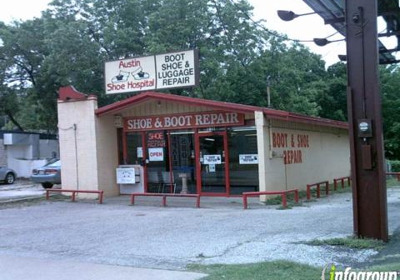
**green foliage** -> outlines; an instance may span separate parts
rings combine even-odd
[[[391,177],[387,176],[386,182],[386,186],[389,188],[394,188],[399,187],[400,183],[398,179],[395,177]]]
[[[384,138],[385,152],[386,158],[395,160],[400,158],[400,121],[398,117],[400,113],[400,101],[398,97],[398,90],[400,87],[400,70],[398,66],[393,65],[388,67],[381,67],[380,71],[381,83],[381,88],[383,115],[383,126]]]
[[[326,78],[324,81],[319,82],[323,84],[318,88],[318,94],[317,101],[323,110],[321,110],[320,116],[326,118],[343,121],[347,121],[347,93],[346,89],[347,85],[347,79],[346,68],[345,64],[340,62],[333,65],[328,68]]]
[[[4,105],[0,113],[8,115],[15,125],[30,129],[39,129],[55,132],[57,128],[57,116],[56,112],[58,88],[71,84],[80,91],[98,95],[99,107],[124,98],[128,95],[104,95],[104,61],[186,49],[198,48],[200,55],[200,86],[196,88],[173,90],[175,94],[267,107],[267,78],[269,76],[272,108],[340,120],[347,120],[346,100],[346,70],[344,64],[338,63],[325,70],[325,66],[319,55],[311,53],[309,49],[298,43],[287,43],[282,35],[261,28],[251,20],[253,9],[246,0],[235,1],[219,0],[103,0],[53,0],[48,10],[37,19],[0,25],[0,37],[4,44],[0,48],[0,83],[3,87],[0,100]],[[400,126],[394,116],[400,107],[394,97],[398,82],[398,72],[395,68],[384,71],[384,105],[390,110],[384,116],[389,128],[385,130],[387,152],[393,159],[398,155],[400,143],[397,139]]]
[[[239,280],[247,279],[258,280],[262,280],[266,279],[271,280],[279,280],[283,279],[288,280],[302,280],[319,279],[321,276],[322,269],[287,261],[275,261],[271,262],[266,262],[253,264],[235,265],[208,265],[210,266],[192,265],[188,267],[191,270],[202,272],[210,275],[201,279],[207,280],[218,280],[222,279]]]
[[[400,172],[400,161],[398,160],[391,160],[390,162],[389,160],[392,170],[392,172]]]
[[[267,38],[248,17],[252,9],[246,1],[233,2],[224,0],[207,1],[171,0],[109,0],[105,1],[85,0],[54,0],[51,4],[51,8],[43,13],[41,18],[29,21],[0,26],[0,37],[4,43],[0,50],[0,62],[1,84],[9,86],[14,83],[18,85],[14,92],[6,95],[22,95],[21,105],[30,107],[28,111],[17,110],[17,105],[12,112],[12,117],[21,121],[24,127],[31,129],[41,128],[50,131],[56,131],[57,124],[56,105],[58,88],[71,84],[80,91],[98,95],[100,107],[127,96],[104,96],[103,65],[104,61],[182,49],[195,48],[200,49],[201,71],[201,87],[194,90],[178,90],[174,93],[252,104],[257,104],[260,89],[265,89],[259,82],[257,75],[249,76],[246,70],[256,59]]]
[[[263,81],[262,87],[266,88],[265,80],[268,75],[271,79],[271,102],[273,108],[311,115],[318,116],[322,109],[317,101],[318,95],[315,85],[322,83],[325,74],[324,63],[318,55],[312,53],[302,45],[296,44],[288,46],[279,41],[270,40],[271,45],[270,49],[263,51],[260,59],[255,64],[257,72],[261,72],[257,69],[262,69],[263,74],[258,76],[260,81]],[[265,105],[266,95],[264,92],[264,99],[259,101],[265,101],[261,105]]]

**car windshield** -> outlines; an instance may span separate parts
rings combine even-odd
[[[46,165],[46,167],[60,167],[61,166],[61,162],[62,161],[58,160],[54,162],[52,162]]]

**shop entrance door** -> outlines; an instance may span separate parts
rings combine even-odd
[[[199,133],[197,136],[197,153],[200,164],[198,166],[197,174],[198,192],[205,195],[215,195],[224,196],[229,194],[229,169],[228,171],[229,162],[226,132],[217,132],[213,133]]]

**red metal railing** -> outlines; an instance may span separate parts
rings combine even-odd
[[[49,200],[50,196],[50,192],[57,192],[61,193],[66,192],[71,192],[72,194],[71,200],[74,202],[76,198],[76,193],[94,193],[98,194],[99,198],[99,203],[102,204],[103,200],[104,191],[102,190],[77,190],[59,189],[47,189],[46,192],[46,200]]]
[[[138,196],[147,196],[162,197],[162,206],[165,207],[166,205],[166,198],[169,197],[179,197],[196,198],[196,207],[199,208],[200,208],[200,198],[201,198],[200,194],[183,194],[163,193],[132,193],[131,196],[131,204],[133,205],[135,201],[135,197]]]
[[[387,176],[392,175],[396,176],[398,181],[400,181],[400,172],[387,172],[386,175],[389,175]]]
[[[324,181],[320,182],[311,184],[307,184],[307,200],[311,199],[311,189],[312,187],[316,187],[317,192],[317,198],[320,198],[320,190],[321,186],[325,186],[325,189],[326,195],[329,195],[329,182],[327,181]]]
[[[251,192],[243,192],[242,199],[243,197],[243,208],[246,209],[248,208],[248,202],[247,198],[250,196],[270,195],[281,195],[282,200],[282,204],[283,208],[286,208],[287,206],[287,194],[293,192],[294,194],[294,199],[297,204],[299,202],[299,198],[298,189],[290,189],[292,190],[275,191],[271,191]]]
[[[342,182],[341,183],[342,189],[344,188],[344,181],[347,180],[348,187],[349,185],[350,187],[351,177],[349,176],[345,177],[335,178],[334,181],[334,190],[337,190],[338,181]]]

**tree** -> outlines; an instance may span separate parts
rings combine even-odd
[[[0,97],[2,104],[2,113],[6,114],[12,123],[21,130],[24,129],[17,120],[17,115],[19,111],[18,100],[19,98],[27,95],[31,89],[35,87],[41,63],[46,54],[45,48],[43,44],[43,38],[41,30],[41,21],[35,20],[20,23],[15,21],[12,26],[7,26],[3,23],[0,23],[0,38],[2,42],[0,49],[0,88],[1,92]]]
[[[264,93],[266,86],[266,78],[270,75],[271,89],[271,99],[272,107],[276,109],[284,110],[311,115],[318,116],[321,108],[317,101],[317,92],[315,86],[324,79],[325,74],[324,63],[319,56],[310,52],[310,50],[297,43],[286,45],[282,38],[275,38],[269,42],[271,44],[269,49],[264,50],[256,64],[259,64],[254,68],[263,75],[258,77],[263,83]],[[265,93],[263,105],[266,104]]]
[[[388,159],[400,159],[400,121],[398,117],[400,114],[400,101],[398,97],[398,93],[400,86],[400,68],[396,65],[392,65],[387,67],[380,67],[381,91],[382,97],[383,119],[384,142],[385,148],[385,154]]]
[[[72,84],[80,91],[98,95],[100,107],[127,96],[104,95],[103,67],[105,61],[185,49],[198,48],[200,53],[200,87],[189,90],[185,89],[173,90],[172,93],[210,99],[262,106],[267,106],[266,89],[266,77],[271,75],[272,87],[272,103],[274,108],[317,116],[322,112],[328,99],[319,92],[329,93],[329,86],[324,83],[326,73],[320,56],[313,54],[299,43],[287,44],[283,36],[260,27],[258,23],[251,20],[252,8],[247,1],[211,0],[54,0],[50,7],[39,19],[0,26],[0,37],[4,43],[0,50],[2,76],[2,85],[6,88],[7,98],[30,110],[12,111],[14,118],[30,129],[42,129],[55,132],[57,128],[56,105],[58,88]]]
[[[323,82],[324,88],[320,88],[318,94],[317,101],[321,108],[320,116],[326,118],[343,121],[347,121],[347,77],[346,66],[343,62],[339,62],[329,67],[325,76],[326,77]]]

